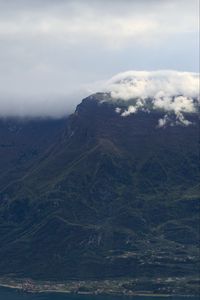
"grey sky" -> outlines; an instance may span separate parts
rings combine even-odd
[[[174,69],[182,71],[198,71],[198,0],[79,0],[0,0],[0,115],[7,114],[28,114],[28,110],[34,115],[60,115],[73,108],[82,98],[102,85],[97,82],[106,80],[117,73],[129,70],[141,70]]]

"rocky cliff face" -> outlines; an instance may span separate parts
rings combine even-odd
[[[188,126],[174,126],[158,127],[158,120],[163,118],[165,113],[160,110],[148,111],[142,110],[124,117],[116,112],[116,108],[126,110],[125,104],[109,102],[109,94],[97,94],[83,100],[74,113],[67,119],[64,131],[51,147],[44,152],[30,164],[23,176],[12,178],[6,186],[0,183],[0,256],[5,258],[0,261],[0,275],[11,273],[15,275],[49,279],[84,278],[102,278],[124,276],[181,276],[198,274],[199,198],[198,139],[198,119],[196,114],[188,114],[187,119],[192,123]]]

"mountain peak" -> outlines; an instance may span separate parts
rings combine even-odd
[[[112,78],[105,84],[103,92],[95,93],[84,99],[81,104],[77,106],[76,113],[77,114],[86,110],[95,113],[99,108],[102,112],[102,108],[113,109],[115,113],[122,117],[130,117],[130,115],[134,116],[140,112],[143,112],[147,114],[156,113],[162,116],[157,119],[157,127],[178,126],[188,126],[193,125],[190,118],[194,118],[198,114],[199,98],[199,90],[198,86],[199,82],[199,74],[195,73],[166,70],[160,71],[128,71],[117,75]]]
[[[125,100],[119,98],[115,100],[112,96],[112,91],[110,92],[93,94],[86,98],[82,100],[81,104],[78,105],[74,115],[83,114],[93,114],[101,112],[107,113],[112,111],[119,115],[122,118],[131,116],[133,117],[140,112],[142,112],[146,114],[157,113],[158,116],[157,127],[176,126],[188,126],[194,123],[190,120],[196,118],[198,111],[198,98],[188,98],[182,95],[176,95],[169,97],[165,96],[161,97],[162,96],[143,98],[133,98]]]

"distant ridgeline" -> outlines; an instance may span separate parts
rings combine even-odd
[[[0,276],[12,274],[12,276],[62,280],[66,279],[124,277],[196,277],[199,269],[199,167],[197,98],[192,98],[180,93],[172,97],[133,97],[122,101],[121,95],[107,92],[95,94],[83,100],[74,113],[65,120],[31,121],[27,122],[6,120],[0,122],[0,167],[2,171],[0,177],[0,258]]]

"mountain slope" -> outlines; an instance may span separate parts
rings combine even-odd
[[[11,273],[15,275],[49,279],[84,278],[102,278],[124,276],[173,276],[194,275],[198,273],[199,195],[198,142],[198,119],[196,114],[188,114],[187,118],[193,123],[189,126],[169,126],[165,128],[157,128],[158,120],[164,116],[163,111],[154,111],[150,113],[143,111],[125,118],[115,112],[116,104],[111,102],[101,102],[109,95],[97,94],[83,100],[74,113],[67,119],[65,131],[53,146],[32,165],[26,174],[1,189],[0,220],[0,255],[5,258],[0,261],[0,274],[5,275]]]
[[[5,118],[0,120],[0,168],[1,172],[0,177],[0,187],[2,188],[6,186],[9,182],[18,178],[23,175],[34,162],[46,151],[60,137],[64,129],[66,121],[66,118],[61,119],[35,118],[37,119],[21,118]]]

